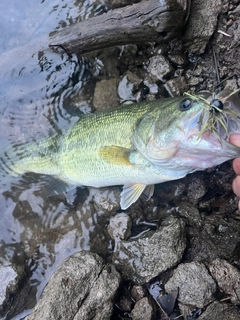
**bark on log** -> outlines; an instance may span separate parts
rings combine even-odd
[[[55,46],[60,46],[70,53],[79,53],[81,54],[112,46],[161,40],[167,40],[180,34],[188,15],[190,0],[144,0],[139,3],[110,11],[106,13],[75,24],[65,28],[50,37],[50,47]]]

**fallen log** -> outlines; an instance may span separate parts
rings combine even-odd
[[[50,36],[49,47],[60,47],[69,53],[76,53],[81,54],[117,45],[121,45],[154,41],[168,40],[179,35],[188,17],[189,7],[190,0],[144,0],[139,3],[127,6],[119,9],[115,9],[103,14],[75,24],[65,28],[58,32]]]

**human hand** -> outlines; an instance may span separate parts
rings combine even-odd
[[[237,175],[235,179],[233,180],[232,187],[235,194],[239,197],[240,197],[240,158],[237,158],[233,160],[233,168],[235,172]],[[240,134],[232,134],[229,139],[230,143],[231,143],[240,147]],[[240,211],[240,201],[238,204],[238,208]]]

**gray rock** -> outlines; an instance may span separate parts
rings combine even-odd
[[[160,273],[174,266],[180,261],[186,245],[186,241],[184,227],[184,223],[180,220],[172,216],[170,216],[165,220],[157,231],[153,233],[148,233],[148,235],[135,241],[122,241],[118,242],[113,255],[112,260],[116,267],[125,279],[130,279],[136,283],[141,284],[147,282],[152,278],[156,276]]]
[[[196,307],[201,308],[205,306],[213,300],[213,295],[216,290],[216,285],[214,281],[208,272],[204,264],[197,262],[192,262],[190,263],[180,264],[173,274],[169,281],[166,283],[165,288],[168,292],[175,290],[179,287],[179,293],[178,300],[183,304],[191,305]]]
[[[240,225],[236,221],[232,220],[227,221],[222,218],[217,219],[213,216],[205,216],[204,226],[202,232],[202,236],[206,238],[207,242],[212,253],[211,258],[215,255],[220,257],[228,260],[232,259],[238,244],[240,235]],[[206,248],[206,243],[205,246]]]
[[[182,67],[185,63],[186,65],[186,60],[184,55],[182,52],[178,54],[168,54],[168,58],[171,62],[172,63],[173,63],[179,67]]]
[[[141,299],[145,296],[145,291],[143,287],[141,286],[134,285],[132,289],[131,288],[131,292],[132,298],[136,301],[137,301]]]
[[[171,96],[179,96],[181,95],[188,90],[188,87],[186,81],[184,77],[176,77],[167,81],[166,82],[164,86],[168,92]]]
[[[189,177],[189,181],[188,190],[187,194],[189,199],[192,203],[197,203],[201,197],[202,198],[205,195],[208,189],[208,188],[204,182],[204,181],[202,176],[196,176],[192,177]]]
[[[195,307],[190,305],[182,304],[179,302],[178,301],[178,306],[180,310],[182,316],[184,320],[188,320],[190,318],[192,320],[192,317],[195,320],[196,318],[191,316],[196,310],[196,308]]]
[[[122,298],[121,296],[119,303],[117,304],[120,309],[122,309],[122,311],[127,312],[131,312],[132,308],[133,301],[132,301],[130,297],[123,296]]]
[[[98,111],[102,111],[113,108],[119,104],[118,102],[118,98],[116,90],[118,82],[119,81],[115,78],[111,78],[113,79],[104,80],[97,82],[96,85],[94,93],[93,102],[94,108]]]
[[[132,309],[131,316],[132,320],[149,320],[153,319],[153,308],[150,303],[147,297],[145,297],[138,301],[137,301],[135,305],[133,311]]]
[[[85,252],[79,252],[66,259],[53,275],[43,292],[42,297],[30,315],[26,317],[26,320],[53,320],[57,319],[86,320],[92,319],[97,320],[106,320],[111,318],[113,306],[112,301],[118,288],[120,280],[120,276],[112,265],[105,266],[102,259],[98,255]]]
[[[224,82],[224,89],[227,89],[233,91],[238,89],[239,83],[239,79],[238,82],[235,78],[233,79],[228,79],[225,81]]]
[[[185,220],[186,219],[188,225],[195,227],[194,230],[194,232],[196,227],[200,227],[202,224],[201,216],[200,215],[198,209],[188,202],[184,202],[184,200],[180,205],[178,209],[178,212],[182,218],[183,216]]]
[[[169,62],[165,57],[161,55],[156,55],[158,56],[154,56],[149,59],[150,62],[148,68],[150,75],[152,81],[155,82],[159,80],[164,81],[164,79],[172,74],[173,74],[174,69],[172,67]]]
[[[220,13],[222,5],[222,1],[220,0],[208,1],[210,0],[192,0],[191,5],[191,10],[188,23],[187,28],[185,35],[185,44],[186,48],[189,52],[196,53],[203,53],[207,44],[215,29],[216,28],[218,15]]]
[[[217,259],[216,259],[209,265],[209,269],[211,273],[211,274],[216,281],[221,290],[223,291],[230,296],[231,302],[234,304],[240,304],[240,271],[225,260]]]
[[[116,215],[110,219],[108,227],[108,232],[111,238],[115,240],[123,240],[128,238],[131,234],[131,226],[132,224],[130,216],[127,214],[122,212]]]
[[[217,301],[209,305],[206,310],[198,319],[199,320],[221,320],[219,319],[226,320],[235,320],[240,319],[240,313],[239,309],[231,305],[225,303],[221,303]]]

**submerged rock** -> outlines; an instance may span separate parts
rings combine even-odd
[[[169,292],[175,290],[179,288],[179,293],[178,300],[183,304],[187,304],[196,307],[201,308],[205,306],[213,300],[213,295],[216,290],[216,286],[215,282],[211,276],[209,275],[208,271],[203,263],[195,262],[180,264],[174,271],[173,275],[167,283],[166,282],[165,289]]]
[[[92,198],[92,200],[97,211],[98,210],[110,212],[115,211],[119,209],[120,197],[121,190],[117,187],[107,188],[97,188],[89,187],[89,198]]]
[[[98,255],[85,252],[79,252],[66,259],[54,274],[45,288],[40,300],[30,315],[26,317],[26,320],[54,320],[58,319],[71,320],[86,320],[93,319],[106,320],[111,318],[113,306],[112,300],[113,300],[119,285],[120,277],[118,273],[112,265],[104,265],[103,261]]]
[[[114,78],[110,78],[112,79],[104,80],[100,81],[96,83],[95,92],[94,90],[93,104],[95,109],[100,112],[101,111],[107,110],[112,108],[118,105],[117,87],[118,83],[118,79]]]
[[[186,241],[184,227],[184,222],[172,216],[171,216],[166,219],[155,233],[148,233],[148,235],[135,241],[122,241],[118,242],[113,255],[112,260],[116,267],[120,272],[124,279],[133,281],[138,284],[141,284],[147,282],[160,273],[176,265],[181,259],[186,245]]]
[[[107,229],[109,234],[111,238],[117,241],[121,239],[122,240],[126,239],[130,236],[131,232],[131,226],[132,224],[131,219],[129,215],[123,212],[116,215],[110,219],[109,224]]]
[[[18,274],[14,271],[12,267],[8,266],[2,266],[0,269],[0,316],[4,309],[4,304],[7,304],[8,296],[9,296],[9,292],[13,293],[14,292],[17,290],[17,282]]]

